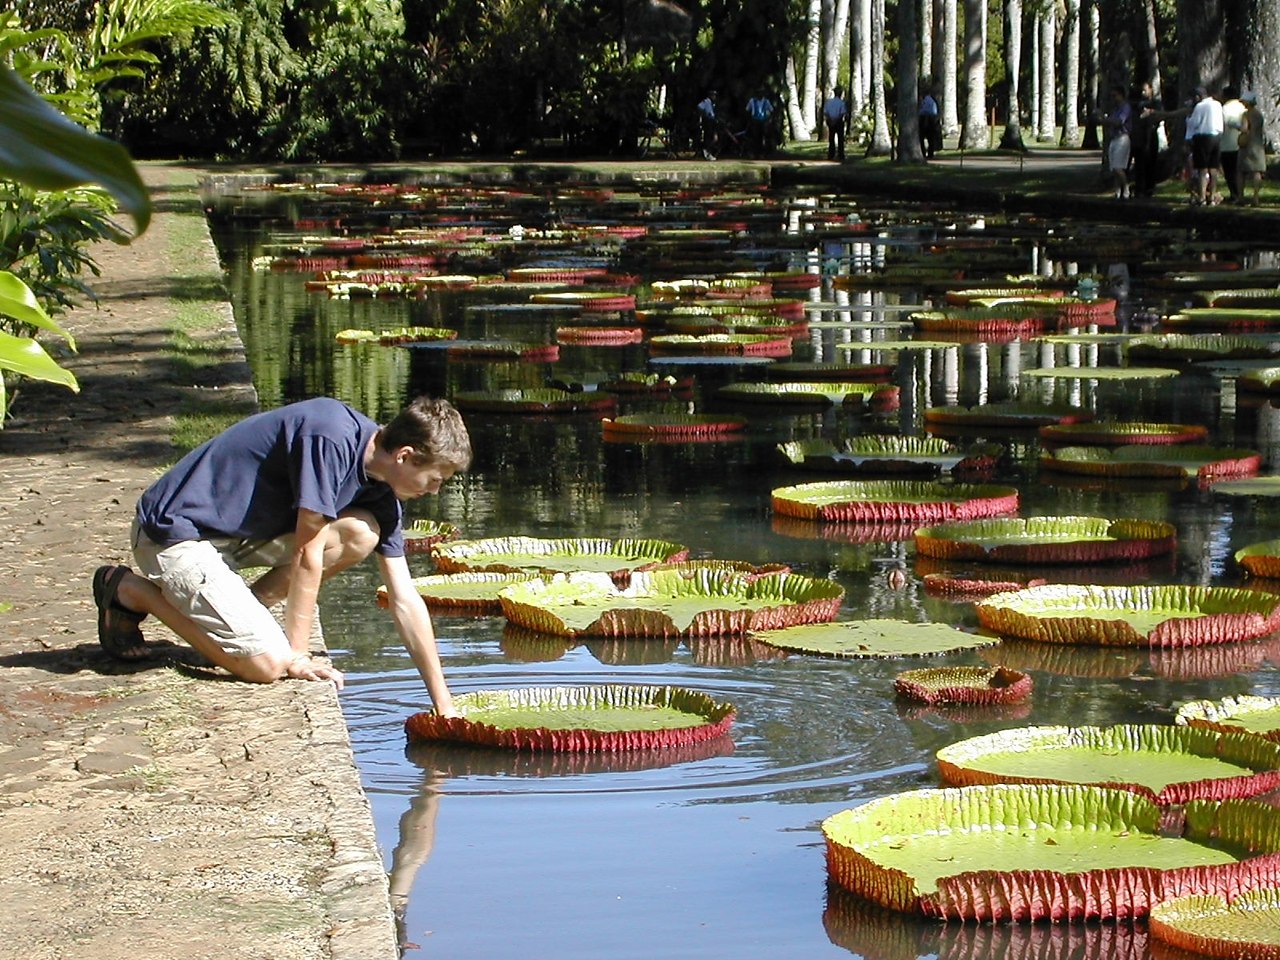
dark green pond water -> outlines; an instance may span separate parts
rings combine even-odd
[[[1117,365],[1115,344],[970,343],[890,354],[902,403],[889,413],[727,404],[714,394],[725,383],[764,378],[757,363],[651,363],[646,346],[562,346],[556,363],[450,359],[442,349],[336,344],[338,330],[433,326],[457,328],[460,339],[554,342],[557,326],[590,321],[528,302],[532,287],[480,286],[410,298],[336,298],[304,286],[315,270],[350,262],[323,239],[455,230],[454,246],[432,270],[481,276],[529,266],[598,266],[639,276],[642,303],[652,281],[742,271],[810,271],[823,281],[805,292],[811,328],[795,341],[793,361],[874,362],[880,352],[838,350],[838,344],[902,335],[903,308],[942,297],[946,275],[1000,279],[1009,274],[1095,273],[1120,290],[1119,329],[1144,329],[1187,294],[1150,282],[1166,269],[1188,269],[1204,255],[1249,266],[1271,266],[1275,254],[1167,231],[1003,218],[794,193],[525,191],[472,188],[365,197],[320,191],[228,192],[210,203],[238,320],[264,407],[327,393],[385,419],[412,396],[607,379],[622,372],[654,370],[696,377],[692,394],[676,401],[624,399],[619,411],[739,412],[749,421],[743,436],[717,443],[606,443],[598,416],[466,415],[477,455],[471,472],[411,508],[414,516],[452,521],[465,536],[652,537],[687,544],[692,556],[784,564],[845,587],[841,619],[877,617],[976,625],[972,606],[927,596],[912,541],[877,538],[850,527],[790,522],[770,514],[772,488],[823,478],[786,465],[775,448],[785,440],[877,433],[923,434],[927,406],[1033,398],[1069,400],[1103,418],[1205,424],[1210,443],[1261,450],[1270,474],[1280,430],[1276,409],[1236,402],[1237,364],[1204,365],[1164,380],[1031,379],[1024,370],[1052,365]],[[458,747],[406,747],[402,723],[428,700],[384,612],[375,605],[376,575],[371,565],[330,584],[321,600],[327,643],[349,682],[342,698],[398,902],[406,957],[595,958],[959,957],[1148,957],[1146,931],[1123,925],[1001,928],[933,924],[874,911],[827,887],[820,821],[839,810],[898,791],[938,785],[934,751],[958,740],[1017,725],[1170,722],[1178,704],[1190,699],[1279,694],[1276,641],[1172,651],[1052,647],[1023,642],[948,657],[841,661],[771,654],[737,640],[564,642],[508,628],[502,618],[434,617],[452,689],[654,682],[694,688],[738,707],[730,738],[697,751],[604,758],[517,755]],[[1071,479],[1040,472],[1036,436],[988,432],[1008,449],[993,480],[1018,486],[1024,515],[1097,515],[1174,521],[1180,534],[1176,562],[1068,573],[1080,582],[1240,584],[1235,549],[1280,535],[1280,499],[1226,496],[1192,485]],[[925,665],[1001,663],[1032,674],[1032,701],[1015,707],[962,710],[905,706],[894,698],[895,675]],[[850,293],[832,278],[874,273],[880,279]]]

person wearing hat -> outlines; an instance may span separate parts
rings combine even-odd
[[[1239,96],[1245,107],[1238,138],[1239,153],[1238,162],[1239,183],[1238,188],[1243,200],[1244,184],[1252,184],[1252,205],[1258,205],[1260,189],[1267,167],[1264,118],[1257,104],[1257,94],[1247,90]]]
[[[1220,151],[1224,122],[1221,102],[1210,96],[1205,86],[1198,86],[1195,90],[1195,103],[1187,122],[1188,133],[1190,137],[1192,178],[1195,190],[1192,202],[1200,204],[1220,202],[1216,193],[1217,179],[1221,162]]]

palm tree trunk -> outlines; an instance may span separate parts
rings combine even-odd
[[[1274,150],[1280,142],[1280,108],[1280,50],[1277,50],[1276,39],[1280,30],[1280,0],[1247,0],[1244,22],[1250,26],[1243,46],[1241,75],[1243,85],[1259,94],[1259,104],[1268,122],[1265,127],[1268,148]]]
[[[871,101],[873,116],[871,140],[867,150],[867,156],[886,156],[892,154],[893,144],[889,133],[884,78],[885,36],[885,0],[871,0],[872,21],[871,26]]]
[[[925,75],[932,75],[934,54],[933,45],[934,0],[920,0],[920,20],[919,24],[920,44],[920,72]]]
[[[871,22],[871,0],[850,0],[851,9],[850,18],[850,85],[851,111],[855,116],[864,109],[870,98]]]
[[[1039,88],[1040,106],[1039,125],[1037,129],[1037,139],[1042,142],[1052,141],[1056,134],[1055,46],[1056,32],[1056,11],[1051,4],[1040,16],[1038,40],[1039,50],[1039,71],[1040,79]]]
[[[960,146],[965,149],[980,149],[988,147],[990,135],[986,115],[986,0],[965,0],[965,53],[966,99],[965,119],[961,134]]]
[[[1077,147],[1080,142],[1079,114],[1080,70],[1080,0],[1065,0],[1064,33],[1063,81],[1064,99],[1063,128],[1061,142],[1062,147]]]
[[[925,160],[919,133],[918,93],[920,84],[920,67],[919,40],[921,32],[918,17],[919,8],[913,0],[900,0],[898,5],[897,32],[899,40],[896,106],[898,117],[897,159],[899,163],[920,163]]]
[[[1002,149],[1025,151],[1020,124],[1020,85],[1019,78],[1021,67],[1022,37],[1022,0],[1004,0],[1005,18],[1004,49],[1008,84],[1006,125],[999,144]]]
[[[957,0],[941,0],[943,7],[943,28],[941,62],[941,75],[938,79],[941,92],[941,119],[944,135],[953,136],[959,132],[958,95],[956,72],[957,54]]]
[[[786,104],[786,114],[791,133],[791,139],[806,142],[812,140],[812,128],[800,93],[794,56],[788,56],[785,64]]]
[[[820,24],[822,8],[822,0],[809,0],[805,44],[805,64],[801,82],[801,101],[806,119],[806,129],[811,133],[819,127],[820,121],[822,92],[818,88],[818,73],[820,54]]]

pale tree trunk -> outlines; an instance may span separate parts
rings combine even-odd
[[[1280,0],[1246,0],[1245,22],[1250,26],[1242,54],[1241,76],[1243,86],[1258,93],[1258,104],[1266,121],[1265,131],[1268,147],[1274,150],[1280,143],[1280,51],[1275,40],[1280,34]]]
[[[941,0],[943,13],[942,20],[943,31],[941,49],[941,76],[936,78],[942,101],[940,105],[941,121],[944,135],[953,136],[959,132],[958,93],[956,70],[957,56],[957,0]]]
[[[1204,85],[1213,93],[1218,92],[1223,84],[1229,82],[1229,55],[1225,16],[1231,0],[1200,0],[1196,2],[1181,0],[1177,5],[1179,70],[1178,100],[1183,103],[1198,85]],[[1275,37],[1267,37],[1267,42],[1275,44]]]
[[[913,0],[902,0],[898,3],[897,30],[899,41],[897,80],[897,98],[898,128],[897,159],[899,163],[924,163],[924,155],[919,135],[918,92],[920,84],[920,57],[918,49],[921,30],[917,15],[920,9]]]
[[[821,99],[823,92],[818,90],[818,75],[820,47],[820,23],[822,8],[822,0],[809,0],[806,27],[804,71],[801,80],[801,96],[807,129],[812,133],[820,127]]]
[[[850,0],[850,86],[851,112],[856,115],[864,110],[870,98],[871,28],[871,0]]]
[[[1005,128],[999,144],[1002,149],[1025,150],[1020,123],[1020,80],[1022,41],[1022,0],[1005,0],[1004,7],[1004,50],[1007,74],[1007,88],[1008,110]]]
[[[1066,0],[1063,26],[1064,34],[1063,79],[1063,128],[1061,142],[1062,147],[1077,147],[1080,142],[1079,114],[1080,110],[1079,98],[1080,54],[1080,0]]]
[[[1040,110],[1041,106],[1040,89],[1041,74],[1040,67],[1040,19],[1039,14],[1031,12],[1031,21],[1032,41],[1030,45],[1031,61],[1029,73],[1031,82],[1030,105],[1030,124],[1033,137],[1037,134],[1040,127]]]
[[[1098,0],[1086,0],[1083,19],[1084,33],[1082,49],[1084,98],[1088,108],[1088,119],[1081,145],[1085,149],[1097,149],[1101,148],[1096,112],[1102,106],[1100,98],[1101,58],[1101,12]]]
[[[835,0],[819,0],[820,11],[819,24],[819,48],[820,58],[818,87],[822,91],[821,100],[825,101],[825,97],[835,84],[838,76],[839,53],[835,53],[835,36],[834,32]]]
[[[812,141],[812,130],[802,98],[800,93],[794,57],[788,55],[785,67],[786,99],[786,111],[792,139],[798,141]]]
[[[1037,139],[1042,142],[1052,141],[1056,134],[1055,46],[1056,32],[1056,9],[1051,5],[1040,15],[1038,43],[1040,49],[1039,58],[1040,81],[1039,85],[1040,107],[1039,125],[1037,131]]]
[[[1142,28],[1140,34],[1144,50],[1139,60],[1147,67],[1138,77],[1139,82],[1149,83],[1156,98],[1161,97],[1161,69],[1159,51],[1159,41],[1155,5],[1155,0],[1142,0],[1141,5]],[[1272,38],[1267,38],[1270,46]]]
[[[827,46],[829,51],[828,75],[832,84],[836,83],[838,78],[841,59],[846,48],[849,35],[850,0],[834,0],[834,10],[832,35]]]
[[[966,100],[965,119],[961,134],[960,146],[965,149],[982,149],[989,145],[989,133],[986,112],[986,0],[964,0],[965,18],[965,54]]]
[[[920,43],[920,70],[923,75],[932,78],[934,52],[933,43],[934,0],[920,0],[920,21],[919,25]]]
[[[886,156],[892,154],[892,141],[889,133],[884,76],[885,38],[885,11],[884,0],[871,0],[872,21],[871,26],[871,104],[873,116],[873,125],[867,156]]]

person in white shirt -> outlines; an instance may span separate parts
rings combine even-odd
[[[1237,94],[1236,88],[1229,86],[1224,88],[1222,109],[1224,126],[1220,142],[1221,169],[1230,194],[1228,203],[1238,203],[1240,199],[1240,185],[1238,171],[1239,147],[1238,140],[1246,107]]]
[[[1221,198],[1216,194],[1215,189],[1221,163],[1220,151],[1224,122],[1222,103],[1209,95],[1206,87],[1200,86],[1195,89],[1196,102],[1187,121],[1188,134],[1190,134],[1193,184],[1195,188],[1193,203],[1218,203]]]
[[[718,146],[718,123],[716,113],[715,101],[716,91],[712,90],[696,105],[699,118],[701,139],[701,152],[705,160],[713,161],[717,158],[715,152]]]
[[[845,158],[845,138],[848,120],[848,107],[843,97],[843,87],[838,85],[834,87],[832,96],[826,100],[823,106],[823,115],[828,135],[828,160],[836,160],[843,162]]]

